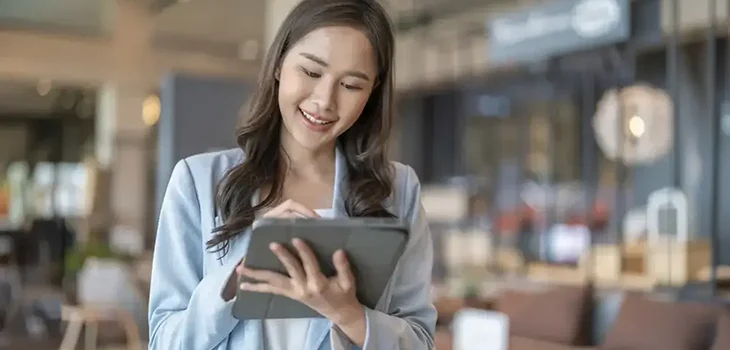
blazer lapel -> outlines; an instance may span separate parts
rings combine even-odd
[[[349,188],[347,161],[343,152],[339,146],[336,149],[335,180],[332,207],[336,217],[348,217],[345,207],[345,202]]]

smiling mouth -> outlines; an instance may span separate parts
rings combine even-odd
[[[300,108],[301,109],[299,109],[303,116],[310,122],[314,124],[321,125],[327,125],[335,122],[331,121],[320,119],[306,112]]]

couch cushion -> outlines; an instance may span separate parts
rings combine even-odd
[[[522,337],[514,336],[510,338],[509,350],[592,350],[598,348],[584,347],[578,347],[567,345],[563,345],[540,340],[538,340]]]
[[[592,285],[582,287],[559,287],[543,292],[529,292],[505,291],[497,301],[496,310],[508,314],[510,322],[510,335],[566,345],[585,345],[590,335],[592,292]]]
[[[447,329],[437,329],[434,335],[435,350],[452,350],[453,346],[453,336],[452,332]]]
[[[650,300],[643,296],[627,292],[618,316],[612,328],[600,348],[604,349],[679,350],[704,350],[708,349],[712,341],[717,314],[717,309],[711,305],[696,303],[674,303]]]
[[[718,320],[715,334],[715,338],[712,350],[725,350],[730,349],[730,312],[726,311],[721,314]]]

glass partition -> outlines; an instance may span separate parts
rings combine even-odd
[[[95,36],[99,35],[103,36],[110,35],[113,30],[116,5],[116,1],[84,0],[57,0],[53,1],[43,0],[3,0],[0,4],[0,28],[45,31],[52,32],[56,34],[60,32]]]
[[[567,97],[559,100],[539,100],[512,102],[508,112],[489,116],[485,115],[469,116],[465,119],[464,135],[465,171],[471,178],[486,179],[480,182],[480,189],[471,193],[480,198],[472,201],[481,209],[471,211],[475,215],[487,215],[491,224],[489,232],[495,251],[493,255],[498,265],[520,265],[520,269],[532,261],[554,262],[575,264],[590,244],[590,231],[583,221],[585,212],[582,201],[580,144],[581,140],[580,116],[572,98]],[[515,260],[504,256],[519,257],[520,263],[500,261],[504,259]]]

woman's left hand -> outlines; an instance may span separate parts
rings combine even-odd
[[[269,247],[284,265],[290,277],[273,271],[249,269],[242,265],[238,267],[238,273],[259,282],[257,283],[243,283],[239,288],[250,291],[275,294],[285,296],[303,303],[324,316],[337,325],[342,326],[364,320],[365,314],[363,307],[357,299],[355,291],[355,280],[344,250],[338,250],[333,256],[333,262],[337,272],[336,276],[328,278],[323,275],[315,255],[309,246],[299,238],[292,241],[302,263],[287,249],[280,244],[272,243]]]

